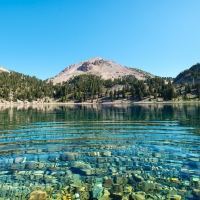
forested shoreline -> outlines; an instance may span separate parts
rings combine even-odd
[[[145,80],[139,80],[132,76],[129,76],[112,80],[111,79],[105,80],[98,76],[90,74],[88,75],[80,75],[72,78],[68,81],[54,85],[52,81],[48,80],[43,81],[34,77],[11,71],[12,72],[0,72],[0,97],[1,103],[8,102],[32,102],[36,101],[45,102],[73,102],[77,103],[82,102],[91,102],[95,101],[97,102],[108,101],[112,102],[121,99],[133,101],[165,101],[196,100],[200,99],[200,83],[188,83],[182,82],[179,84],[172,84],[172,79],[160,78],[162,77],[149,78]]]

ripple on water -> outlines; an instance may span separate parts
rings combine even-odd
[[[88,183],[90,178],[95,175],[97,178],[108,177],[114,174],[122,175],[135,171],[140,174],[143,173],[143,179],[135,175],[132,181],[136,182],[152,176],[163,184],[164,178],[174,178],[171,183],[175,184],[179,179],[182,181],[189,181],[193,178],[199,178],[200,174],[200,145],[200,138],[192,133],[193,128],[189,127],[180,126],[177,121],[154,121],[146,123],[141,121],[134,122],[118,121],[113,122],[105,121],[77,121],[79,122],[63,123],[52,122],[42,123],[33,123],[18,130],[1,131],[0,134],[0,179],[2,183],[10,183],[17,182],[23,184],[28,181],[28,185],[45,183],[45,187],[48,185],[57,184],[57,187],[62,188],[70,184],[73,179],[75,185],[80,185],[80,181]],[[72,178],[74,173],[81,175],[80,177]],[[63,181],[62,176],[68,177]]]

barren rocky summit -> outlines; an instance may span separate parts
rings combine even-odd
[[[99,76],[104,79],[111,79],[120,78],[126,76],[133,76],[140,80],[142,80],[148,78],[152,78],[155,76],[149,73],[135,68],[131,68],[124,66],[122,66],[118,64],[111,60],[105,60],[101,58],[97,57],[95,57],[95,58],[84,61],[70,66],[66,68],[52,79],[52,80],[54,84],[67,81],[68,80],[72,77],[77,76],[83,74],[93,74]]]

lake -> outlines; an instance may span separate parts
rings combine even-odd
[[[94,200],[98,199],[102,200],[117,199],[121,200],[164,199],[200,200],[200,104],[146,104],[144,105],[44,105],[30,106],[26,105],[10,106],[0,106],[0,179],[0,200],[42,199],[83,200],[90,199]]]

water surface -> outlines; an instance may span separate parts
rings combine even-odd
[[[69,195],[74,199],[137,199],[139,195],[147,199],[170,199],[181,197],[181,199],[199,199],[200,157],[200,106],[196,104],[174,104],[170,105],[158,104],[156,105],[120,105],[116,106],[96,105],[78,105],[58,106],[42,105],[33,107],[25,106],[16,107],[2,106],[0,112],[0,154],[0,175],[1,187],[0,196],[4,199],[27,199],[30,192],[40,189],[47,192],[49,199],[63,199]]]

